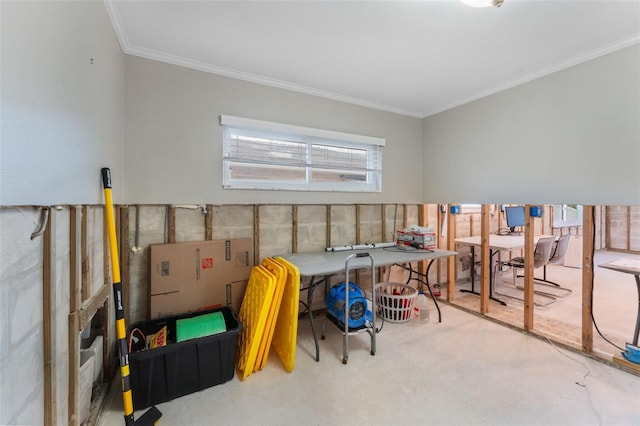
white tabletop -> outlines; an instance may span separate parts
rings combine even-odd
[[[640,259],[621,258],[615,261],[599,265],[601,267],[617,271],[636,275],[640,275]]]
[[[295,265],[299,269],[301,276],[310,276],[327,275],[340,272],[345,270],[345,262],[348,256],[359,253],[368,252],[373,259],[375,267],[429,260],[457,255],[457,252],[440,249],[436,249],[432,251],[424,250],[400,250],[395,247],[382,248],[364,249],[333,252],[318,252],[287,254],[280,256],[282,257]],[[366,257],[361,258],[355,258],[349,262],[349,269],[367,268],[371,266],[371,261]]]
[[[525,248],[524,247],[524,235],[505,235],[489,234],[489,245],[490,249],[498,250],[511,251]],[[456,238],[455,243],[464,245],[481,246],[481,236],[470,237]],[[547,237],[555,237],[551,235],[538,235],[534,237],[534,246],[540,238]]]

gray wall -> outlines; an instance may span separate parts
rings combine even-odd
[[[40,210],[30,206],[72,203],[103,204],[99,168],[109,165],[123,184],[123,152],[124,60],[103,3],[95,1],[79,2],[20,2],[0,1],[1,74],[0,233],[0,424],[44,424],[43,285],[43,237],[29,238],[39,222]],[[70,269],[69,248],[70,242],[69,211],[51,209],[52,243],[51,287],[53,311],[52,362],[55,366],[54,388],[57,395],[56,416],[58,424],[67,424],[68,407],[68,330]],[[90,236],[98,235],[98,242],[90,245],[91,288],[98,288],[103,284],[102,219],[91,222]],[[101,217],[102,209],[92,211]]]
[[[118,184],[124,185],[123,151],[124,63],[121,51],[103,3],[93,1],[81,2],[45,1],[21,2],[1,1],[1,94],[0,205],[44,205],[82,203],[102,203],[99,169],[104,166],[111,167]]]
[[[215,204],[254,203],[419,203],[422,195],[422,120],[229,78],[132,56],[126,56],[126,128],[125,165],[127,177],[126,200],[130,203],[211,203]],[[222,129],[219,123],[219,114],[225,114],[337,131],[386,138],[386,145],[383,150],[383,173],[382,193],[332,193],[280,191],[224,190],[222,186]]]
[[[481,203],[559,203],[640,205],[640,82],[640,44],[627,48],[425,119],[423,125],[425,176],[422,201],[428,203],[446,202]]]

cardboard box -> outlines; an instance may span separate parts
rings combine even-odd
[[[412,226],[411,228],[407,228],[397,231],[396,240],[396,244],[401,245],[413,246],[420,249],[427,249],[432,250],[437,247],[437,240],[435,231],[431,228]]]
[[[205,289],[192,289],[155,295],[151,295],[150,305],[151,319],[161,318],[179,315],[186,313],[216,308],[227,305],[233,307],[235,312],[239,312],[247,285],[248,280],[228,283],[220,282]]]
[[[253,263],[253,247],[251,239],[233,239],[229,240],[203,241],[169,244],[151,245],[150,314],[152,319],[186,313],[216,306],[232,305],[238,312]]]

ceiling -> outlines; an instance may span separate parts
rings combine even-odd
[[[640,42],[640,0],[506,0],[501,7],[471,8],[455,0],[427,1],[269,1],[105,0],[106,6],[124,53],[188,67],[226,76],[306,93],[415,117],[425,117]]]

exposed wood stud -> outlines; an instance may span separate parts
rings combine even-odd
[[[447,301],[452,301],[454,298],[456,271],[456,264],[457,256],[447,256]],[[455,251],[456,218],[456,215],[454,215],[449,212],[447,215],[447,246],[448,250]]]
[[[54,263],[55,255],[52,229],[55,221],[55,216],[51,210],[49,216],[49,220],[45,228],[43,236],[43,302],[42,306],[43,322],[43,350],[44,372],[44,425],[56,425],[57,420],[56,381],[56,343],[55,332],[56,328],[55,319],[55,304],[56,300]]]
[[[111,284],[106,284],[101,287],[91,299],[84,302],[80,310],[79,321],[80,319],[80,330],[84,329],[91,321],[94,316],[97,312],[99,308],[103,305],[108,298],[110,294],[111,288]]]
[[[355,208],[355,227],[356,225],[355,233],[355,237],[356,239],[355,244],[357,245],[361,244],[361,205],[356,203]]]
[[[69,288],[70,313],[68,317],[68,344],[69,348],[68,369],[68,425],[73,426],[78,426],[79,397],[78,395],[79,379],[80,351],[78,310],[80,306],[80,293],[78,276],[79,274],[79,247],[78,220],[79,208],[75,206],[70,206],[70,242],[69,249],[70,265]]]
[[[605,214],[606,218],[605,221],[606,231],[605,240],[606,248],[611,248],[612,244],[611,243],[611,225],[610,221],[611,215],[610,207],[606,205],[605,210]],[[583,208],[583,219],[584,217],[584,206]],[[583,229],[585,228],[584,225],[584,219],[583,222]]]
[[[103,377],[112,377],[115,370],[116,357],[115,356],[116,349],[114,344],[112,344],[111,337],[114,332],[108,325],[113,323],[115,315],[114,310],[110,305],[111,293],[109,293],[102,307],[102,311],[103,337]]]
[[[418,205],[418,220],[419,226],[427,226],[427,214],[425,210],[425,204],[420,204],[422,205]],[[427,268],[428,262],[424,261],[420,261],[419,263],[418,261],[418,269],[420,273],[425,274]]]
[[[583,206],[583,245],[582,250],[583,254],[582,265],[582,351],[590,354],[593,350],[593,334],[592,311],[593,307],[591,298],[594,282],[593,258],[594,248],[593,250],[594,232],[594,206]]]
[[[294,204],[292,206],[292,238],[291,253],[297,253],[298,249],[298,205]]]
[[[332,240],[331,235],[331,228],[332,226],[331,221],[332,213],[332,209],[331,205],[326,205],[326,238],[325,236],[326,243],[326,247],[331,247],[331,242]]]
[[[533,330],[534,326],[534,282],[533,278],[534,268],[534,250],[535,218],[530,216],[530,209],[531,205],[525,205],[525,212],[524,265],[524,329],[528,331]]]
[[[69,312],[74,312],[78,310],[80,305],[80,301],[79,282],[78,278],[79,274],[79,254],[80,250],[79,246],[78,221],[79,208],[75,206],[70,206],[70,255],[70,280],[69,285],[70,305]]]
[[[213,205],[209,204],[206,206],[205,223],[205,240],[212,240],[213,238]]]
[[[175,216],[176,210],[175,205],[169,205],[167,214],[168,214],[167,220],[168,232],[167,239],[168,237],[168,243],[176,243],[176,214]]]
[[[469,229],[470,231],[469,236],[474,236],[475,234],[475,229],[474,214],[470,214],[468,215],[469,221]]]
[[[406,228],[408,225],[408,206],[407,204],[403,204],[403,214],[402,223],[403,228]]]
[[[69,365],[68,374],[68,426],[77,426],[79,422],[79,378],[80,356],[80,349],[79,324],[78,313],[74,311],[68,315],[68,338],[69,342],[68,361]]]
[[[627,206],[626,209],[626,232],[627,230],[626,237],[626,249],[627,251],[631,251],[631,226],[632,228],[631,219],[632,214],[631,210],[631,206]]]
[[[490,278],[491,256],[490,258],[489,236],[490,232],[489,223],[490,213],[488,204],[482,204],[481,209],[481,267],[480,310],[482,314],[488,313],[489,309]],[[473,263],[471,273],[474,274]]]
[[[443,246],[445,242],[443,239],[442,232],[443,225],[444,215],[441,211],[441,204],[437,204],[437,225],[436,230],[437,234],[436,239],[438,248],[444,247]],[[442,271],[445,260],[439,259],[437,265],[437,282],[440,283],[442,282]]]
[[[81,298],[82,302],[90,297],[90,285],[89,281],[90,273],[90,264],[88,244],[88,206],[84,205],[82,208],[81,227]]]
[[[382,203],[381,208],[381,225],[382,241],[385,242],[387,241],[387,224],[386,205]]]
[[[384,204],[380,204],[380,210],[381,232],[381,242],[386,242],[386,209]],[[383,281],[384,268],[378,267],[377,270],[377,281],[378,283]]]
[[[356,203],[355,208],[355,240],[356,238],[355,244],[357,245],[361,244],[361,205]],[[356,269],[355,273],[356,277],[356,283],[361,283],[361,273],[360,269]],[[348,281],[348,276],[345,280]]]
[[[260,205],[255,204],[253,208],[253,226],[254,236],[253,234],[254,240],[254,265],[258,265],[260,262],[260,255],[259,251],[260,243]]]

